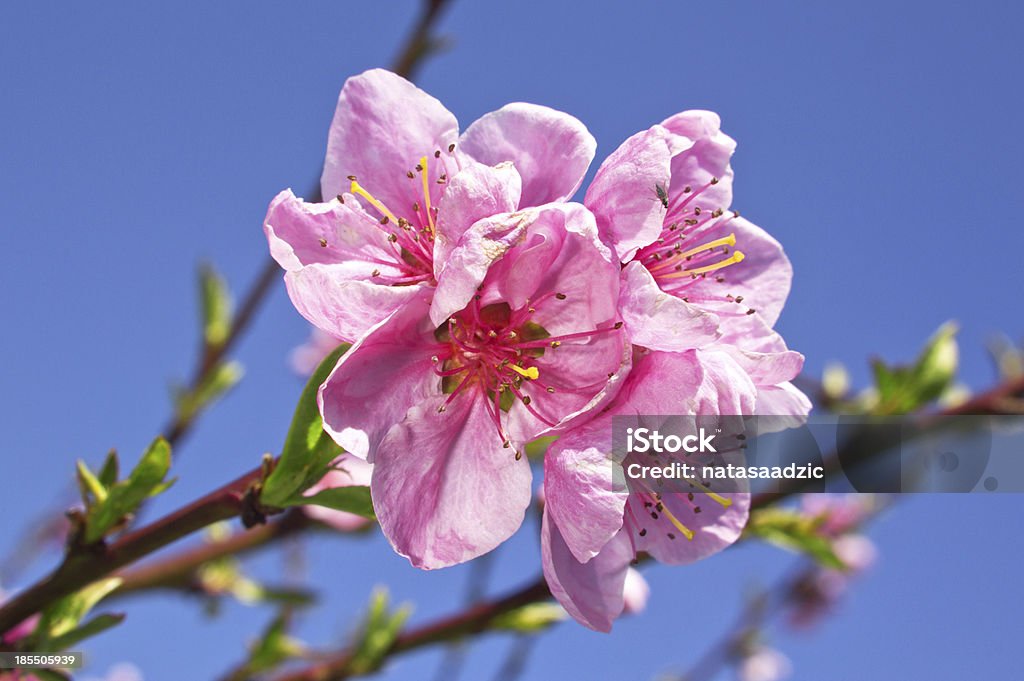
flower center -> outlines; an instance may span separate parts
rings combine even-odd
[[[375,282],[394,285],[405,285],[434,280],[433,263],[433,246],[436,234],[437,207],[431,204],[431,177],[434,184],[446,185],[448,180],[444,163],[440,161],[442,151],[438,150],[433,153],[433,168],[428,156],[421,157],[414,170],[407,171],[406,177],[418,184],[411,194],[418,199],[403,209],[396,206],[389,207],[359,183],[355,175],[347,177],[351,182],[350,192],[368,202],[379,214],[378,224],[381,231],[385,232],[400,274],[393,276],[382,275],[378,269],[372,275]],[[448,146],[448,154],[454,152],[455,144]]]
[[[687,185],[668,207],[662,232],[655,242],[639,251],[635,258],[644,264],[665,292],[679,294],[694,281],[705,278],[708,274],[743,261],[745,257],[744,253],[734,249],[736,242],[735,234],[701,243],[702,235],[711,229],[726,225],[740,214],[734,211],[727,216],[722,208],[709,210],[696,202],[697,198],[719,181],[714,177],[707,184],[694,190]]]
[[[434,331],[438,342],[437,351],[432,358],[436,373],[442,377],[442,391],[449,396],[438,411],[443,413],[454,400],[475,390],[482,399],[504,447],[512,446],[503,424],[502,413],[507,413],[517,401],[534,417],[548,426],[555,426],[560,418],[537,410],[539,397],[564,389],[551,383],[538,362],[546,353],[556,351],[565,341],[578,341],[622,328],[621,322],[602,329],[552,336],[544,327],[532,320],[541,305],[557,305],[568,297],[560,293],[548,293],[514,311],[506,302],[482,306],[477,295],[466,308],[451,317]],[[515,451],[516,460],[521,459],[521,452]]]

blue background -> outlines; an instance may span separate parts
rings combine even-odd
[[[714,108],[738,142],[736,207],[781,240],[795,265],[794,289],[779,327],[815,375],[829,359],[846,362],[862,382],[868,355],[908,361],[940,322],[961,322],[963,379],[978,388],[994,380],[983,344],[997,330],[1021,337],[1021,193],[1022,9],[1009,3],[887,2],[772,3],[462,2],[440,25],[455,40],[451,50],[428,63],[418,82],[455,112],[463,124],[514,99],[546,104],[581,117],[599,141],[599,160],[630,134],[684,108]],[[337,92],[346,77],[388,62],[411,24],[415,2],[288,4],[234,1],[173,6],[125,3],[8,3],[0,27],[0,236],[2,243],[0,549],[13,549],[21,527],[69,501],[74,458],[97,462],[112,445],[133,461],[168,415],[167,384],[190,374],[197,344],[194,263],[211,259],[241,291],[267,255],[260,225],[269,198],[287,185],[301,194],[316,183]],[[1020,497],[914,497],[883,518],[873,530],[882,560],[833,619],[811,634],[780,633],[775,641],[794,661],[797,679],[1014,678],[1020,675],[1014,643],[1024,591],[1020,577]],[[793,558],[766,547],[742,547],[692,568],[647,570],[654,593],[646,615],[621,621],[610,638],[567,623],[543,638],[532,655],[526,677],[650,679],[661,671],[683,670],[727,627],[751,584],[770,582]],[[179,484],[152,508],[166,511],[225,481],[279,446],[300,387],[285,358],[308,332],[279,286],[239,351],[248,376],[180,448]],[[123,659],[137,662],[149,681],[208,678],[243,656],[243,646],[272,614],[232,603],[213,620],[172,594],[126,602],[130,623],[89,644],[96,673]],[[388,583],[396,600],[416,600],[415,622],[453,610],[461,599],[467,568],[424,574],[408,566],[378,538],[355,540],[338,537],[306,544],[305,563],[325,602],[302,619],[300,633],[317,646],[335,643],[350,629],[373,583]],[[532,579],[538,568],[535,527],[529,525],[497,554],[493,591]],[[489,678],[511,640],[496,635],[473,649],[463,679]],[[437,651],[401,657],[389,667],[388,678],[431,678]],[[274,553],[253,562],[257,574],[280,578],[285,561]],[[50,553],[23,580],[56,560]]]

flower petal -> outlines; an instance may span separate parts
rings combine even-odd
[[[605,422],[604,427],[576,429],[553,443],[545,456],[544,469],[544,486],[545,512],[550,515],[561,530],[562,539],[578,562],[586,562],[593,558],[622,527],[624,510],[628,493],[625,489],[617,490],[613,489],[613,470],[616,465],[611,456],[612,449],[610,424]]]
[[[744,260],[719,271],[722,281],[717,277],[698,278],[686,290],[708,301],[702,304],[722,318],[723,332],[727,331],[729,326],[740,321],[752,308],[769,328],[777,321],[789,293],[792,277],[792,267],[780,244],[762,229],[741,217],[720,220],[701,234],[697,243],[706,243],[735,233],[735,249],[744,253]],[[742,295],[743,304],[736,304],[733,299]]]
[[[634,344],[654,350],[671,351],[683,351],[704,346],[715,341],[719,336],[717,316],[668,293],[662,291],[649,271],[640,262],[632,262],[623,267],[619,302],[623,320]]]
[[[692,502],[687,494],[675,492],[662,494],[660,501],[665,506],[658,520],[650,519],[650,509],[644,507],[644,499],[638,496],[631,496],[629,503],[632,515],[640,519],[640,529],[646,530],[641,537],[639,533],[633,534],[637,551],[646,551],[659,561],[668,564],[688,564],[712,555],[733,544],[741,535],[749,516],[750,493],[729,493],[723,492],[720,496],[729,500],[728,507],[704,492],[694,492]],[[669,513],[681,524],[694,532],[693,539],[687,539],[677,527],[666,520]]]
[[[729,163],[736,146],[735,141],[720,130],[721,122],[718,115],[711,111],[692,110],[679,113],[660,123],[675,136],[671,172],[670,203],[675,204],[689,186],[692,191],[701,191],[698,204],[711,210],[719,208],[726,209],[731,205],[733,172]],[[716,184],[710,185],[713,178],[717,180]]]
[[[407,557],[414,566],[426,569],[440,568],[467,561],[493,549],[517,530],[531,501],[531,471],[526,458],[516,461],[512,449],[502,447],[482,398],[474,391],[453,400],[444,413],[437,412],[447,396],[427,399],[410,411],[408,417],[388,433],[378,449],[371,488],[375,508],[383,531],[398,553]]]
[[[321,184],[323,197],[332,197],[349,189],[348,175],[353,175],[378,199],[393,210],[404,211],[422,190],[418,184],[405,176],[424,156],[430,158],[432,177],[446,172],[451,179],[458,168],[453,157],[447,153],[447,148],[458,140],[458,123],[454,115],[437,100],[401,77],[383,69],[373,69],[347,80],[341,92],[330,130]],[[435,151],[442,151],[439,161],[445,167],[439,171],[432,157]]]
[[[789,416],[806,417],[813,407],[808,397],[790,382],[775,385],[759,387],[757,397],[757,416]],[[800,420],[793,422],[786,422],[794,425],[800,425]]]
[[[660,126],[655,126],[629,138],[603,162],[587,191],[584,203],[595,214],[601,235],[615,249],[621,262],[629,262],[638,249],[654,242],[662,232],[666,211],[658,192],[659,187],[667,191],[669,186],[671,158],[668,132]]]
[[[431,357],[436,344],[432,335],[433,328],[427,317],[428,290],[422,289],[357,341],[341,359],[318,392],[318,402],[326,432],[348,452],[374,462],[374,451],[389,429],[403,419],[410,408],[430,396],[440,394],[440,380],[434,371]]]
[[[380,285],[349,276],[349,272],[339,266],[316,264],[285,273],[285,283],[290,298],[297,311],[312,324],[332,336],[350,342],[354,342],[396,310],[421,296],[429,288],[425,285],[401,286]]]
[[[541,538],[543,571],[552,594],[573,618],[589,628],[603,632],[609,632],[615,619],[622,613],[624,606],[624,586],[628,567],[634,556],[627,532],[620,530],[599,554],[586,563],[578,562],[563,539],[558,526],[546,511],[543,516]]]
[[[542,106],[524,103],[511,103],[478,119],[465,131],[458,147],[474,159],[490,166],[511,160],[523,179],[521,207],[535,206],[569,199],[580,186],[596,151],[596,141],[583,124],[573,116]]]
[[[270,204],[264,223],[264,228],[272,256],[286,271],[294,271],[311,264],[333,264],[343,266],[347,276],[369,278],[374,269],[390,270],[388,263],[394,261],[393,250],[389,248],[386,234],[378,228],[376,221],[353,200],[342,203],[335,199],[325,203],[308,203],[294,195],[290,189],[278,194]]]
[[[479,220],[493,215],[515,211],[519,206],[522,189],[522,180],[512,163],[503,163],[493,167],[473,162],[457,174],[449,183],[447,190],[438,205],[438,218],[434,251],[434,273],[439,279],[451,252],[468,228]]]

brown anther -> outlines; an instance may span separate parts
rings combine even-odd
[[[712,177],[710,183],[712,185],[717,185],[719,181],[720,180],[716,177]]]
[[[434,153],[434,157],[436,158],[440,158],[441,154],[441,152],[440,150],[436,150]]]
[[[338,194],[336,197],[339,202],[339,203],[344,204],[344,198],[342,194]]]
[[[694,215],[701,215],[702,211],[701,207],[698,206],[694,208]]]
[[[714,218],[718,218],[722,215],[724,211],[720,208],[712,212],[711,216]]]
[[[347,179],[351,181],[356,181],[357,179],[355,175],[349,175],[348,174]]]
[[[439,413],[443,413],[446,409],[445,405],[442,405],[438,407],[437,412]]]
[[[414,202],[412,208],[414,212],[418,213],[420,210],[420,205],[418,202]]]
[[[326,239],[320,237],[319,242],[320,246],[325,248],[328,245]]]
[[[397,242],[398,238],[396,234],[392,233],[393,234],[389,234],[388,239],[391,243]]]
[[[563,293],[555,293],[555,298],[559,300],[564,300],[568,297]]]
[[[520,461],[522,458],[522,454],[518,449],[515,453],[515,457],[514,457],[516,461]]]
[[[453,143],[448,146],[448,152],[450,153],[454,152],[456,145]]]
[[[756,310],[752,308],[751,308],[747,310],[745,314],[747,315],[751,315],[755,314]]]
[[[613,327],[614,329],[618,329],[622,328],[623,324],[623,322],[621,321],[619,321],[615,323]]]
[[[388,216],[384,215],[386,216],[381,217],[379,222],[381,223],[379,224],[388,224],[390,220]]]
[[[380,276],[381,273],[379,269],[374,269],[371,274],[372,277],[376,277]]]
[[[422,172],[424,169],[422,165],[421,164],[417,164],[414,169],[418,172]]]
[[[549,386],[549,387],[545,388],[548,393],[554,393],[555,391],[555,389],[554,388]]]
[[[558,341],[553,341],[549,344],[551,348],[556,348],[560,346],[562,342]]]
[[[412,179],[416,176],[415,175],[412,171],[408,171],[407,173],[407,177],[411,179]]]
[[[745,298],[741,295],[735,297],[735,302],[737,303],[741,303],[743,300]]]
[[[683,193],[686,194],[692,192],[692,187],[688,185],[683,188]]]
[[[524,405],[529,405],[532,401],[532,399],[528,396],[523,396],[522,401]]]

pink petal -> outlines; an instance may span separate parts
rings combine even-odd
[[[575,558],[562,537],[559,527],[545,511],[542,523],[541,539],[543,572],[552,594],[573,618],[589,628],[603,632],[609,632],[615,619],[622,613],[624,606],[624,587],[628,567],[635,555],[626,531],[618,532],[598,555],[586,563],[580,563]]]
[[[493,549],[518,530],[531,499],[531,471],[526,458],[516,461],[513,448],[504,448],[496,436],[495,427],[477,391],[453,399],[444,413],[437,412],[446,395],[424,400],[410,411],[407,419],[390,431],[379,446],[371,489],[375,508],[383,531],[398,553],[407,557],[414,566],[426,569],[440,568],[467,561]]]
[[[334,200],[324,203],[308,203],[294,195],[291,190],[285,190],[276,196],[270,205],[263,225],[272,256],[286,271],[296,271],[309,264],[325,264],[342,265],[348,277],[360,277],[368,279],[374,269],[387,269],[394,259],[385,234],[375,219],[369,215],[353,200],[344,203]]]
[[[719,115],[709,111],[692,110],[679,113],[663,121],[661,125],[675,135],[671,173],[670,202],[675,202],[688,185],[693,191],[702,190],[698,203],[710,210],[718,208],[726,209],[732,204],[732,184],[733,172],[730,166],[730,159],[736,147],[735,141],[721,131]],[[713,178],[718,179],[717,185],[708,186]]]
[[[713,276],[696,280],[686,290],[696,296],[707,297],[710,301],[702,304],[722,318],[723,331],[727,332],[728,326],[741,322],[751,308],[770,328],[777,321],[789,292],[792,278],[792,267],[780,244],[763,230],[741,217],[719,221],[712,227],[702,232],[694,244],[706,243],[733,233],[736,238],[735,250],[742,252],[745,257],[743,261],[720,270],[715,274],[725,278],[723,283]],[[734,302],[727,295],[744,297],[741,305]]]
[[[453,178],[439,203],[437,228],[434,249],[434,275],[439,278],[452,250],[470,226],[481,219],[498,214],[512,212],[518,208],[522,190],[522,181],[513,164],[505,163],[494,167],[472,163]]]
[[[450,179],[457,171],[457,165],[446,149],[458,139],[458,123],[455,117],[436,99],[395,74],[381,69],[374,69],[347,80],[341,92],[330,130],[321,184],[323,197],[332,197],[350,188],[349,175],[357,176],[359,183],[397,214],[403,214],[423,191],[417,177],[411,180],[405,175],[425,156],[429,158],[431,179],[446,172]],[[440,189],[431,180],[431,190],[440,196]],[[433,159],[435,151],[442,151],[440,159]]]
[[[741,535],[749,516],[750,497],[749,493],[724,493],[720,496],[730,500],[731,504],[726,507],[704,492],[695,492],[693,502],[683,493],[662,493],[661,501],[666,508],[657,521],[650,517],[650,509],[644,507],[642,497],[632,496],[629,502],[633,516],[638,518],[639,529],[646,530],[643,536],[633,533],[637,551],[646,551],[660,562],[679,565],[692,563],[714,554],[733,544]],[[694,532],[693,539],[688,539],[672,524],[667,520],[667,513],[671,513],[681,524]]]
[[[560,529],[561,537],[578,562],[586,562],[593,558],[622,527],[627,490],[613,490],[613,469],[616,465],[611,456],[612,449],[610,424],[604,422],[603,427],[577,429],[556,441],[548,450],[544,464],[544,486],[545,512],[551,516]]]
[[[348,452],[372,462],[376,448],[389,429],[402,420],[411,406],[440,393],[440,380],[434,372],[431,358],[436,346],[427,314],[429,291],[424,289],[359,339],[341,359],[318,393],[318,402],[326,432]]]
[[[621,272],[622,281],[619,302],[623,319],[634,344],[654,350],[671,351],[683,351],[704,346],[715,341],[719,336],[717,316],[668,293],[662,291],[649,271],[640,262],[630,262]]]
[[[806,417],[814,407],[806,395],[791,383],[786,382],[778,385],[759,387],[757,397],[757,415],[762,416],[789,416]],[[794,422],[786,422],[795,425],[799,425],[800,421]]]
[[[429,289],[426,285],[398,286],[379,285],[360,279],[349,278],[338,266],[317,264],[286,273],[285,282],[290,299],[298,312],[316,327],[337,338],[352,342],[360,338],[370,329],[398,309],[423,295]]]
[[[666,210],[656,190],[659,186],[667,191],[670,185],[670,166],[671,160],[668,132],[660,126],[655,126],[629,138],[603,162],[586,193],[585,204],[595,214],[601,235],[613,246],[622,262],[630,261],[638,249],[654,242],[662,231]]]
[[[458,147],[477,161],[491,166],[511,160],[523,179],[521,206],[538,206],[546,203],[568,200],[580,186],[596,151],[596,142],[583,124],[572,116],[546,107],[523,103],[512,103],[484,116],[475,122],[465,131]]]

